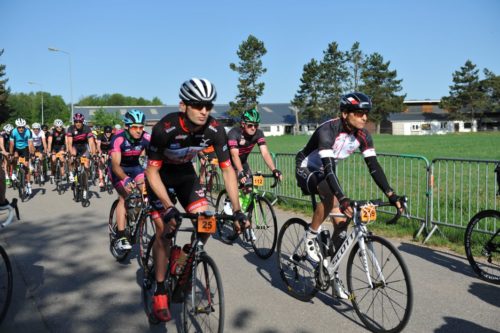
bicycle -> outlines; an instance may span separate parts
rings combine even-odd
[[[92,155],[90,158],[90,164],[88,173],[89,177],[88,179],[89,179],[93,186],[96,186],[96,183],[99,179],[98,169],[99,163],[99,156],[97,155]]]
[[[203,157],[205,164],[200,163],[200,170],[199,175],[204,174],[203,180],[200,176],[200,183],[204,191],[207,198],[212,205],[215,205],[218,193],[222,187],[221,184],[220,177],[217,171],[218,159],[216,158],[209,160],[207,156]]]
[[[247,215],[252,227],[246,231],[246,238],[251,244],[257,256],[263,259],[269,258],[274,252],[276,246],[278,230],[277,225],[277,220],[273,205],[265,196],[266,192],[261,191],[257,189],[264,185],[264,178],[273,178],[274,182],[271,186],[271,188],[277,187],[278,179],[271,174],[263,174],[258,172],[247,177],[247,182],[240,188],[240,200],[241,210]],[[238,234],[234,230],[232,220],[220,220],[217,226],[217,233],[221,241],[227,244],[231,244],[238,238]],[[217,212],[233,213],[226,190],[222,190],[219,194],[215,207]],[[229,205],[229,209],[223,207]],[[245,231],[240,234],[244,235]],[[252,234],[253,231],[255,238]]]
[[[319,263],[311,262],[307,257],[304,241],[304,234],[310,224],[299,218],[291,218],[282,227],[279,234],[277,247],[280,275],[291,295],[302,301],[310,301],[319,290],[326,292],[331,285],[335,297],[333,283],[339,283],[337,271],[340,264],[352,247],[347,260],[347,285],[350,292],[349,298],[357,315],[370,331],[377,332],[399,332],[407,325],[411,314],[413,302],[413,291],[409,271],[398,250],[386,239],[372,234],[368,229],[368,224],[377,220],[376,207],[387,206],[392,204],[378,200],[352,202],[352,207],[354,212],[351,220],[354,228],[336,252],[328,230],[323,230],[317,239],[319,250]],[[346,217],[342,213],[329,216]],[[314,194],[312,195],[313,208],[315,204]]]
[[[106,167],[106,164],[108,160],[108,154],[102,154],[102,158],[103,157],[105,162],[104,163],[100,162],[98,166],[99,169],[103,177],[103,179],[104,187],[100,190],[103,191],[107,191],[109,195],[110,194],[113,194],[113,186],[111,181],[110,176]]]
[[[215,233],[217,220],[232,217],[224,214],[219,214],[208,211],[204,213],[181,213],[178,223],[178,227],[172,240],[171,253],[165,280],[169,302],[183,303],[182,318],[182,332],[224,332],[224,316],[225,312],[224,295],[221,276],[215,262],[204,249],[204,245],[200,237],[200,233]],[[146,256],[143,263],[144,273],[142,291],[145,310],[151,324],[160,323],[152,312],[152,297],[154,293],[155,277],[152,250],[155,239],[154,236],[148,246]],[[177,232],[192,232],[191,242],[185,263],[183,267],[177,267],[177,261],[172,258],[175,250],[180,251],[180,247],[176,246]],[[185,218],[192,219],[195,227],[180,227],[180,221]]]
[[[55,171],[53,176],[56,187],[56,189],[59,195],[61,195],[64,189],[63,184],[63,178],[61,174],[61,170],[63,169],[64,171],[66,182],[68,182],[67,174],[68,175],[67,161],[66,159],[63,165],[62,158],[66,156],[66,153],[62,151],[59,152],[55,153],[56,159]]]
[[[478,276],[482,280],[496,284],[500,284],[500,211],[496,210],[483,210],[472,217],[466,228],[464,239],[465,252],[468,260],[473,270]],[[497,196],[500,196],[500,164],[498,164],[495,170],[497,174],[497,187],[498,189]]]
[[[76,166],[75,167],[75,171],[74,181],[72,184],[73,195],[76,202],[81,202],[83,207],[87,207],[90,205],[88,189],[88,174],[86,168],[85,170],[85,165],[88,160],[88,158],[84,156],[77,156],[75,159]]]
[[[155,234],[155,227],[150,215],[151,209],[146,193],[141,193],[137,187],[134,187],[131,193],[125,198],[126,218],[126,226],[125,233],[132,245],[139,242],[139,263],[142,263],[147,249],[147,245]],[[110,252],[116,260],[120,262],[124,260],[132,250],[125,250],[121,251],[116,249],[114,245],[117,239],[117,231],[116,210],[119,200],[117,198],[113,203],[110,210],[108,222],[108,226],[110,245]]]
[[[13,278],[12,267],[7,253],[4,248],[0,244],[0,324],[1,324],[6,315],[11,302],[12,295],[13,289]],[[4,211],[7,210],[7,216],[4,222],[0,224],[0,226],[2,229],[7,226],[13,222],[14,214],[19,220],[19,211],[17,205],[17,199],[14,198],[11,203],[5,206],[0,206],[0,211]]]
[[[12,181],[13,189],[17,189],[18,191],[18,195],[22,202],[24,202],[28,197],[27,187],[26,182],[26,177],[27,169],[25,165],[23,165],[27,162],[25,157],[18,156],[17,164],[15,168],[15,172],[17,176],[16,178],[17,179]]]
[[[42,164],[42,153],[37,151],[34,155],[33,162],[33,169],[34,183],[40,185],[38,186],[42,186],[45,182],[45,180],[42,182],[43,169]]]

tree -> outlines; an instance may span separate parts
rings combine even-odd
[[[14,93],[9,96],[9,106],[11,110],[9,121],[12,122],[18,118],[23,118],[30,124],[34,122],[41,122],[41,97],[39,93]],[[49,93],[45,92],[43,93],[44,99],[44,119],[47,124],[51,124],[56,119],[67,120],[70,116],[70,112],[68,109],[67,105],[61,96],[53,96]]]
[[[116,124],[118,124],[122,122],[122,117],[121,117],[119,112],[117,111],[114,113],[109,113],[105,111],[103,107],[101,107],[96,111],[92,117],[92,123],[95,125],[102,127],[107,125],[112,126]]]
[[[359,86],[360,91],[371,97],[373,105],[372,110],[369,115],[369,119],[376,123],[377,133],[380,133],[380,122],[384,119],[391,113],[401,112],[405,109],[403,102],[407,94],[399,96],[395,94],[402,90],[401,84],[402,80],[396,79],[397,75],[397,70],[389,71],[390,61],[385,62],[382,56],[376,52],[367,57],[362,66],[361,77],[363,83]]]
[[[479,75],[479,69],[468,59],[465,64],[457,71],[453,72],[453,80],[454,84],[450,86],[449,96],[444,96],[440,103],[440,107],[446,109],[450,112],[450,117],[454,119],[465,119],[465,114],[470,113],[470,118],[473,123],[476,111],[484,107],[485,99],[484,93],[480,90]]]
[[[7,78],[3,78],[6,74],[5,72],[6,66],[2,64],[0,64],[0,123],[2,123],[7,119],[8,119],[11,111],[9,107],[8,106],[8,98],[11,90],[6,87],[6,84],[8,80]],[[0,52],[0,57],[3,53],[5,49],[1,49]]]
[[[92,95],[86,96],[82,98],[78,101],[77,105],[82,106],[138,106],[159,105],[163,105],[162,101],[157,97],[155,97],[150,101],[142,97],[137,98],[135,97],[127,96],[117,93],[112,94],[105,94],[101,96],[97,95]]]
[[[352,46],[350,51],[347,54],[349,66],[349,74],[350,79],[348,83],[348,91],[358,91],[359,86],[360,82],[360,76],[363,63],[364,59],[364,56],[362,52],[359,48],[360,44],[359,42],[355,42]]]
[[[485,80],[480,81],[480,89],[484,94],[485,101],[484,106],[485,111],[494,112],[500,112],[500,76],[496,75],[491,71],[487,69],[484,69]]]
[[[322,109],[320,100],[321,88],[321,74],[322,76],[321,66],[315,59],[311,59],[311,61],[303,67],[303,71],[301,79],[300,78],[301,84],[299,90],[291,102],[292,105],[300,110],[299,118],[312,122],[318,122],[321,118]]]
[[[263,82],[258,82],[259,77],[268,70],[264,67],[261,59],[267,52],[263,42],[252,35],[250,35],[239,47],[237,54],[240,60],[238,65],[231,63],[229,67],[232,70],[239,73],[238,94],[235,102],[230,102],[230,109],[229,114],[234,117],[238,116],[246,109],[252,108],[258,106],[258,99],[263,93],[265,85]]]
[[[321,105],[323,109],[322,116],[331,116],[337,113],[340,98],[346,89],[346,85],[349,75],[346,63],[347,59],[347,55],[346,52],[340,51],[336,42],[331,42],[323,53],[324,54],[323,59],[320,65],[320,91]]]

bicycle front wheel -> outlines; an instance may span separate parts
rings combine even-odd
[[[139,233],[139,257],[140,265],[147,261],[146,256],[148,245],[153,238],[156,232],[155,225],[153,221],[149,215],[141,220],[140,228]]]
[[[358,316],[368,329],[374,332],[400,332],[408,322],[412,311],[413,299],[413,292],[409,272],[406,265],[399,252],[389,241],[377,236],[368,236],[365,240],[366,250],[364,254],[360,249],[359,243],[355,244],[349,255],[346,272],[348,289],[351,293],[351,302]],[[367,264],[369,275],[368,277],[363,262]]]
[[[467,258],[474,272],[483,280],[496,284],[500,284],[500,212],[493,210],[485,210],[477,214],[472,218],[467,227],[464,241]]]
[[[209,174],[208,178],[205,185],[206,187],[206,194],[207,198],[211,204],[215,206],[218,192],[220,189],[220,179],[218,173],[214,171],[210,171]]]
[[[255,200],[255,204],[250,208],[248,216],[252,224],[255,235],[255,240],[252,240],[252,246],[257,256],[263,259],[269,258],[274,252],[277,240],[277,219],[273,208],[270,202],[264,197],[257,196]]]
[[[182,317],[183,323],[183,332],[187,333],[192,332],[224,332],[224,296],[221,276],[217,267],[213,259],[206,254],[202,254],[193,271],[194,275],[191,290],[185,297],[183,305]]]
[[[315,296],[318,291],[316,281],[316,273],[315,265],[307,259],[306,247],[303,241],[305,232],[310,224],[299,218],[291,218],[283,225],[279,233],[277,245],[278,263],[281,277],[285,283],[288,291],[291,295],[300,300],[305,302],[309,301]]]
[[[13,283],[12,268],[7,254],[2,246],[0,246],[0,324],[1,324],[8,310],[11,300],[13,288]]]
[[[233,226],[233,220],[224,220],[222,219],[217,221],[217,232],[216,234],[221,241],[226,244],[231,244],[235,241],[238,236],[235,232]],[[219,193],[215,207],[217,213],[224,212],[224,206],[227,196],[227,190],[223,190]]]

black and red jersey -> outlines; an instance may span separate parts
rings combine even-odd
[[[65,145],[65,141],[66,133],[64,129],[61,129],[61,131],[57,131],[55,128],[53,131],[49,132],[49,136],[52,137],[52,147],[57,146],[63,146]]]
[[[221,168],[225,168],[231,166],[229,151],[227,145],[227,137],[223,125],[218,122],[215,118],[209,116],[206,124],[195,132],[192,132],[187,125],[188,120],[185,119],[185,114],[181,112],[167,114],[152,128],[151,140],[148,152],[148,164],[156,166],[161,166],[165,164],[172,165],[179,165],[191,162],[194,157],[201,151],[213,144]]]
[[[73,145],[80,145],[87,144],[89,139],[94,137],[94,136],[89,126],[85,125],[80,129],[76,129],[75,125],[71,125],[68,129],[66,136],[74,138],[73,139]]]
[[[266,144],[265,138],[261,129],[257,129],[254,135],[250,136],[243,131],[241,127],[233,128],[229,131],[228,136],[228,143],[230,150],[235,148],[239,150],[239,157],[242,164],[245,164],[250,153],[255,145],[256,143],[260,146]]]

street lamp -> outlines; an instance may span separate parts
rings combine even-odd
[[[44,111],[43,94],[43,85],[39,83],[31,81],[27,83],[31,85],[36,85],[40,86],[41,92],[41,123],[44,124]]]
[[[68,55],[69,63],[70,86],[71,109],[71,115],[70,122],[72,121],[74,113],[73,97],[73,93],[72,74],[71,59],[71,55],[69,52],[59,49],[51,47],[49,47],[48,50],[51,51],[56,52],[60,52],[65,54]]]

